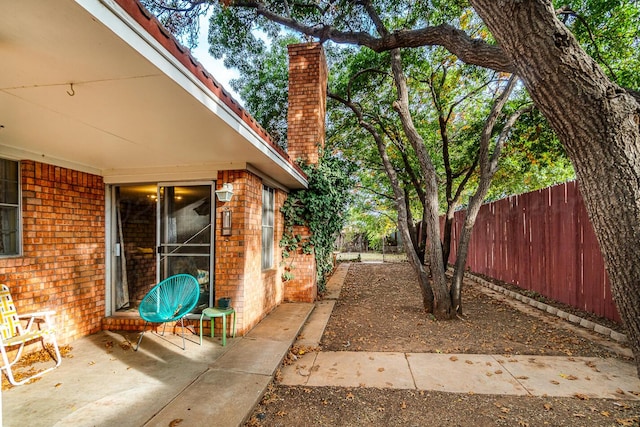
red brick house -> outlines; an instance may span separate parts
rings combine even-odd
[[[317,147],[324,138],[324,91],[326,87],[326,67],[321,47],[315,43],[290,47],[290,153],[283,152],[212,76],[135,0],[68,0],[52,2],[21,0],[0,5],[0,54],[3,62],[0,83],[0,282],[10,286],[20,312],[55,309],[59,340],[64,343],[103,329],[141,329],[136,305],[153,284],[175,273],[188,272],[197,277],[202,289],[199,309],[214,305],[218,297],[230,297],[237,312],[238,332],[244,334],[283,301],[313,301],[316,291],[313,258],[299,261],[297,280],[283,282],[278,243],[284,229],[280,209],[289,191],[307,187],[307,178],[293,160],[300,158],[317,159]],[[229,202],[218,201],[214,191],[226,188],[230,183],[233,195]],[[223,213],[229,221],[223,228]]]

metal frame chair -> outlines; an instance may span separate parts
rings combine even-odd
[[[11,384],[16,385],[21,385],[58,367],[62,361],[51,319],[55,311],[48,311],[18,315],[9,289],[6,285],[1,285],[0,290],[0,350],[3,364],[0,370],[4,370]],[[26,344],[39,339],[42,343],[44,349],[48,350],[45,345],[44,336],[49,338],[54,347],[56,362],[55,366],[51,367],[18,381],[14,377],[12,367],[20,358]],[[17,351],[12,360],[10,360],[7,349],[18,346]],[[22,326],[24,321],[28,321],[26,326]],[[37,328],[32,329],[37,324]]]
[[[139,307],[139,313],[141,318],[145,320],[143,331],[138,340],[135,351],[137,351],[149,323],[164,323],[162,335],[164,335],[167,322],[175,322],[180,321],[182,328],[183,350],[186,349],[184,330],[184,317],[196,307],[199,298],[200,288],[197,279],[191,275],[187,274],[177,274],[166,279],[155,285],[143,299]]]

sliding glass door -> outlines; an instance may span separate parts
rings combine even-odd
[[[120,313],[136,313],[138,304],[154,284],[174,274],[183,273],[192,274],[199,281],[201,294],[197,311],[212,305],[214,299],[213,290],[213,226],[212,222],[213,182],[207,183],[118,185],[113,187],[113,260],[111,266],[113,310]]]
[[[190,274],[197,278],[201,288],[201,296],[198,305],[198,312],[212,304],[211,286],[213,228],[212,221],[212,185],[179,185],[158,185],[158,241],[157,248],[159,281],[179,273]]]

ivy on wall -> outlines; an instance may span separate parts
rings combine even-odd
[[[317,267],[317,280],[319,292],[324,292],[326,285],[326,278],[333,268],[333,261],[332,257],[336,240],[345,223],[347,208],[353,186],[352,174],[355,169],[354,165],[337,156],[322,152],[317,165],[300,165],[308,177],[308,189],[294,191],[289,194],[281,210],[284,215],[284,233],[279,245],[283,248],[283,262],[285,266],[283,281],[293,279],[295,266],[287,265],[287,261],[296,250],[301,249],[303,253],[308,254],[314,253]],[[294,226],[308,226],[310,231],[310,237],[306,238],[294,233]]]

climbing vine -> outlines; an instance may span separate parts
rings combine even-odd
[[[346,221],[346,210],[353,185],[352,174],[355,166],[341,158],[323,151],[317,165],[301,165],[308,178],[308,189],[294,191],[289,194],[281,210],[284,215],[284,233],[279,245],[283,248],[282,254],[285,271],[283,275],[283,280],[291,280],[294,276],[292,262],[286,263],[293,253],[299,249],[306,254],[314,253],[317,267],[317,279],[319,292],[324,292],[326,283],[326,277],[333,269],[332,253],[335,247],[335,242]],[[309,226],[310,236],[306,238],[294,232],[294,226]]]

